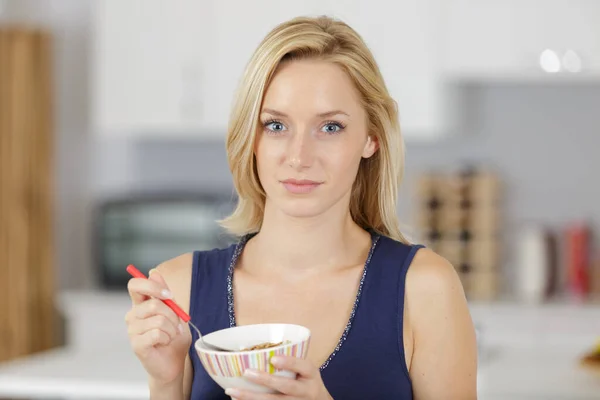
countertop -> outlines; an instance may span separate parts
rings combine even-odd
[[[0,396],[35,399],[48,398],[82,399],[115,399],[124,400],[149,398],[145,373],[132,353],[123,348],[110,351],[60,349],[11,363],[0,367]],[[577,357],[569,350],[554,349],[545,352],[503,349],[498,349],[482,361],[478,374],[478,391],[480,400],[543,400],[583,400],[600,399],[600,376],[577,367]]]
[[[50,398],[71,399],[117,399],[121,400],[138,399],[149,399],[149,394],[146,382],[146,374],[129,349],[117,349],[101,351],[61,348],[12,362],[8,364],[0,365],[0,398],[46,399]]]
[[[525,306],[518,304],[493,303],[489,304],[471,304],[471,312],[480,333],[480,358],[478,376],[478,399],[483,400],[581,400],[600,399],[600,374],[587,371],[580,367],[578,362],[583,353],[591,349],[600,334],[600,306],[558,305]],[[130,348],[123,318],[131,303],[126,294],[83,293],[73,292],[61,295],[58,304],[70,322],[68,328],[69,346],[0,365],[0,397],[36,399],[48,398],[100,400],[116,399],[124,400],[149,398],[145,372]]]

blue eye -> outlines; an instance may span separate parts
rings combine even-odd
[[[269,120],[271,121],[268,121],[263,124],[265,128],[269,131],[274,132],[281,132],[285,130],[285,126],[279,121],[273,120]]]
[[[323,127],[322,131],[328,134],[336,134],[341,132],[345,127],[341,123],[335,122],[327,122]]]

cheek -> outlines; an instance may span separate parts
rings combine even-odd
[[[322,154],[321,160],[324,164],[331,172],[340,177],[347,176],[349,180],[354,180],[358,166],[362,157],[362,149],[351,149],[339,147],[337,148],[331,148]]]
[[[259,172],[267,172],[269,169],[278,165],[285,159],[285,148],[283,144],[283,141],[269,140],[269,138],[262,138],[257,141],[255,152],[256,161]]]

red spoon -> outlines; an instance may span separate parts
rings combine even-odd
[[[199,338],[205,346],[214,350],[223,351],[236,351],[238,350],[229,349],[218,346],[205,342],[202,335],[200,331],[191,321],[191,317],[183,310],[171,299],[161,299],[161,301],[174,311],[184,322],[189,324],[197,333]],[[129,264],[126,269],[129,274],[134,277],[137,278],[147,279],[147,277],[133,265]]]

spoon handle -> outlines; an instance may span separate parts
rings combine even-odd
[[[201,339],[204,343],[203,339],[203,336],[198,328],[190,321],[188,323],[189,327],[190,326],[195,330],[197,334],[199,339]]]

